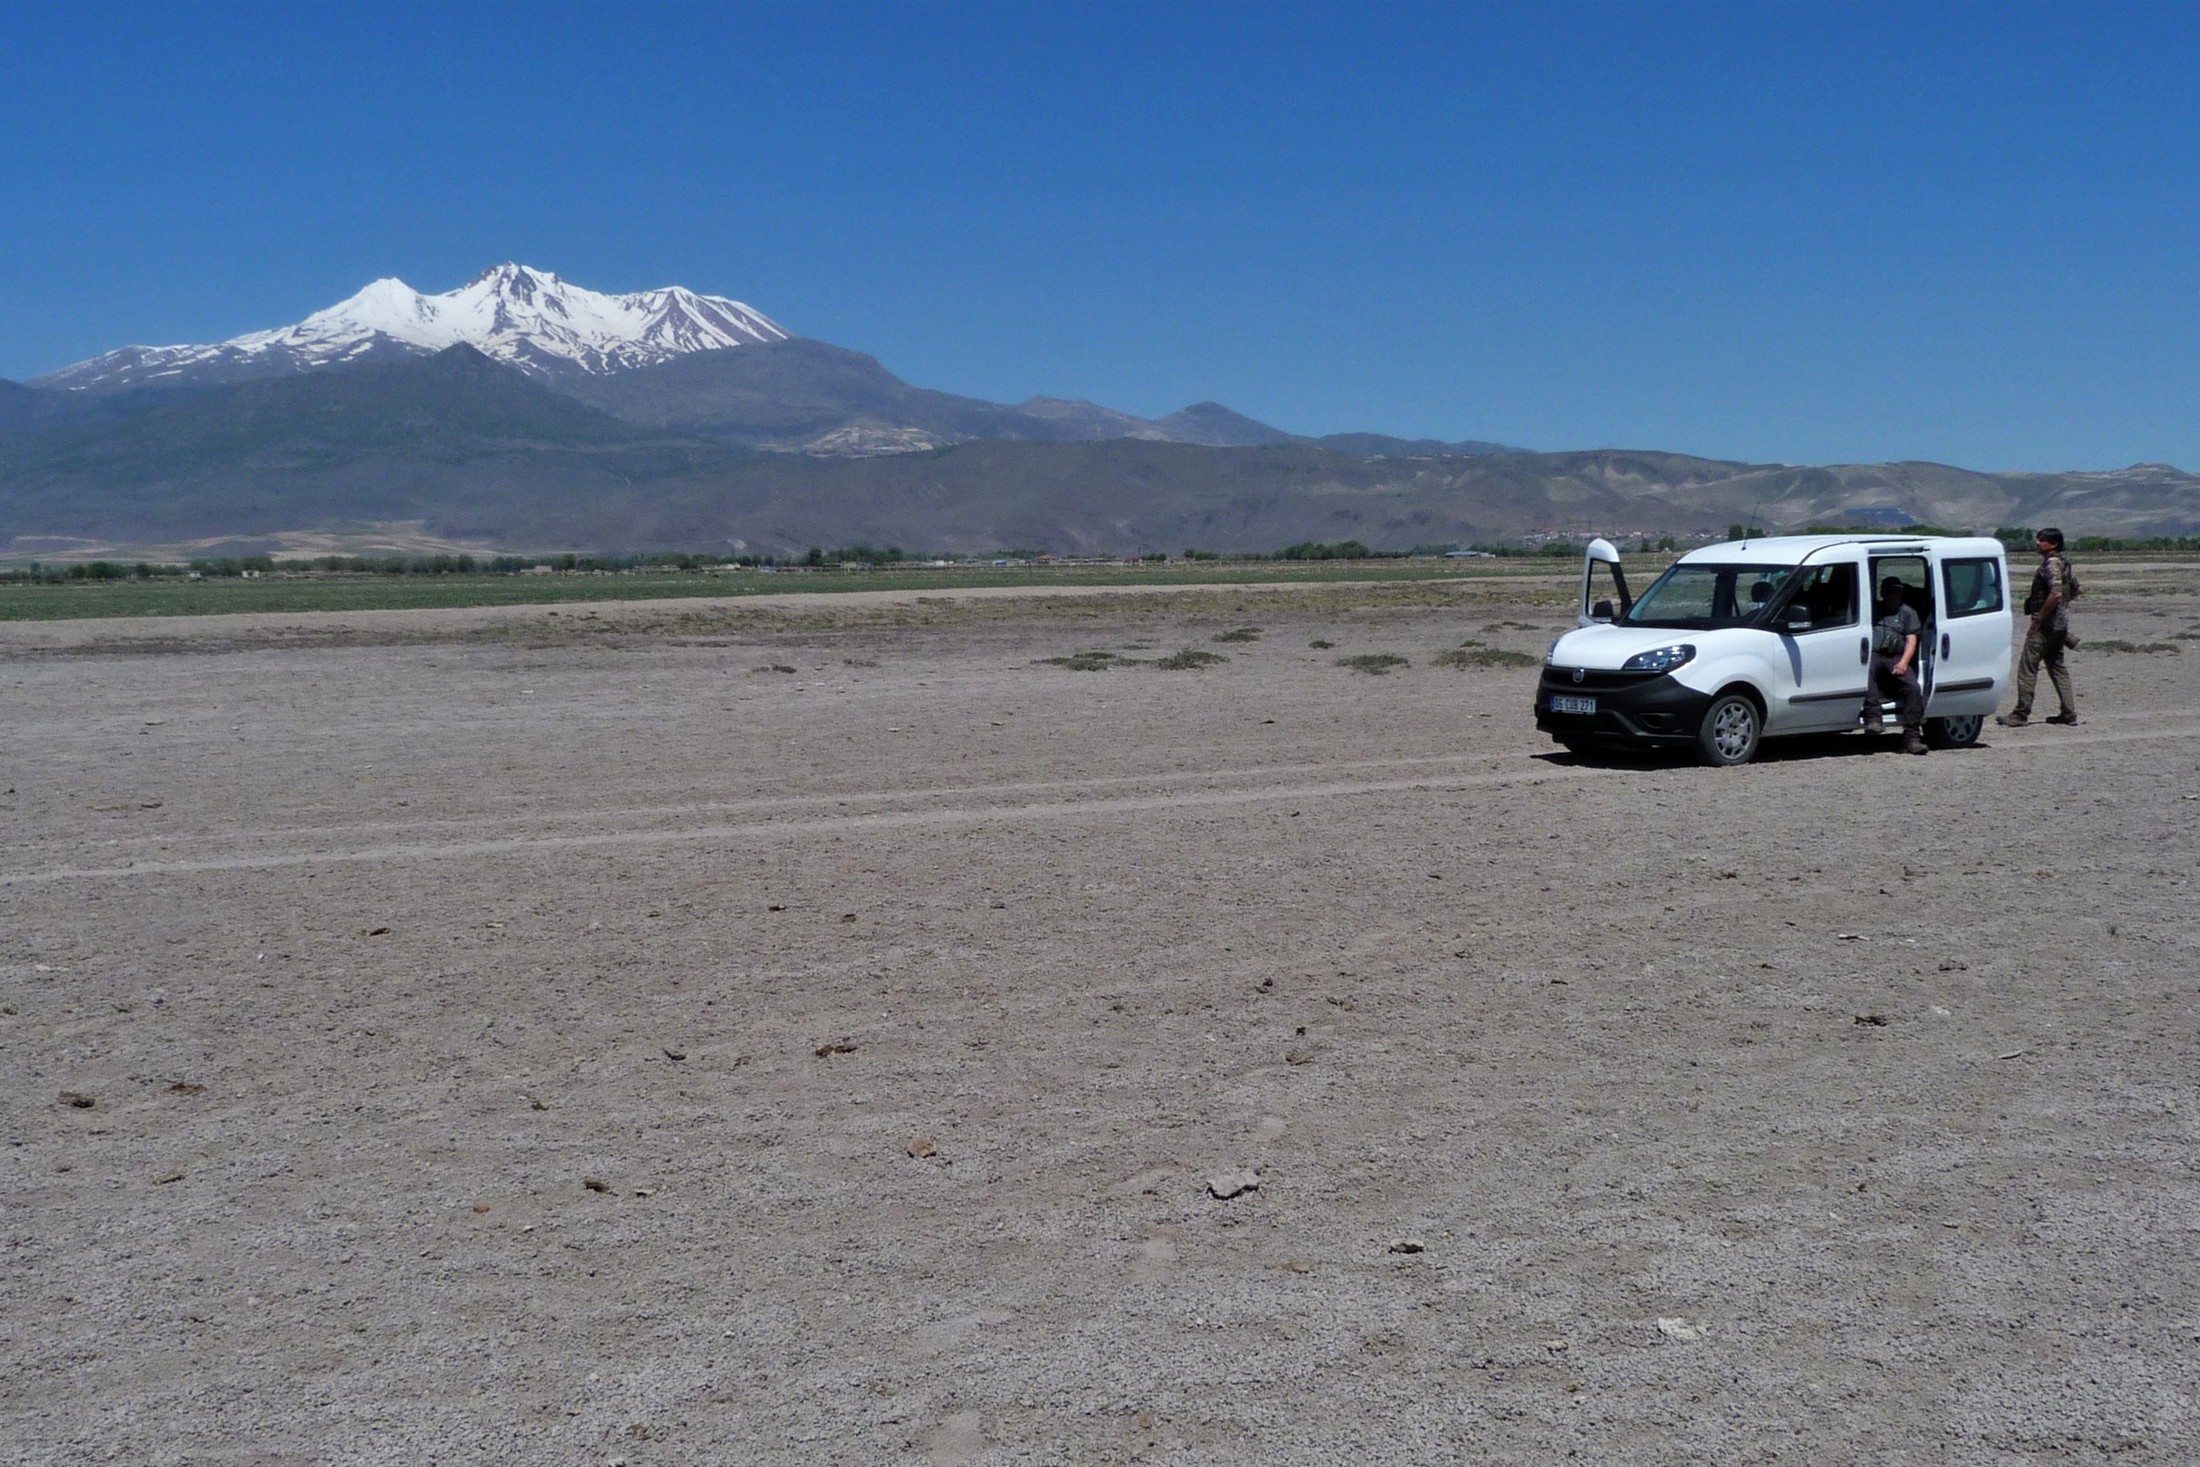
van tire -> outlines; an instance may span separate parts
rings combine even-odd
[[[1715,698],[1705,712],[1696,737],[1700,762],[1715,767],[1728,767],[1748,763],[1758,751],[1762,730],[1762,716],[1755,702],[1745,694],[1730,691]]]
[[[1984,718],[1978,714],[1952,717],[1928,719],[1924,727],[1924,736],[1930,747],[1943,750],[1970,747],[1978,741],[1984,726]]]

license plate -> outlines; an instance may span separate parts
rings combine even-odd
[[[1559,694],[1553,694],[1549,702],[1553,713],[1594,715],[1597,711],[1597,703],[1594,697]]]

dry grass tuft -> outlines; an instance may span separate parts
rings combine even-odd
[[[1539,659],[1531,655],[1514,651],[1470,643],[1437,655],[1433,660],[1436,666],[1458,668],[1481,667],[1530,667],[1538,665]]]
[[[1125,658],[1106,650],[1087,650],[1064,656],[1036,659],[1036,665],[1048,665],[1061,667],[1067,670],[1083,672],[1106,670],[1112,668],[1138,664],[1139,659]]]

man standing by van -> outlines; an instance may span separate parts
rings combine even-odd
[[[2077,584],[2063,550],[2065,537],[2059,529],[2051,527],[2038,530],[2035,543],[2042,559],[2024,608],[2031,616],[2016,679],[2016,703],[2008,715],[1997,716],[1996,723],[2016,728],[2028,724],[2039,672],[2044,665],[2049,674],[2062,710],[2044,721],[2053,724],[2073,725],[2078,723],[2073,686],[2062,655],[2069,642],[2068,605]]]
[[[1905,582],[1891,575],[1883,580],[1874,620],[1870,682],[1865,709],[1865,729],[1876,734],[1884,729],[1882,698],[1894,698],[1904,731],[1903,752],[1925,755],[1929,748],[1923,737],[1924,695],[1916,666],[1923,620],[1905,601]]]

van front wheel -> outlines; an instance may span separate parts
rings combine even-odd
[[[1924,735],[1929,745],[1942,750],[1967,747],[1976,744],[1982,731],[1984,720],[1981,715],[1965,715],[1945,718],[1929,719],[1925,722]]]
[[[1699,756],[1703,763],[1719,767],[1739,765],[1750,761],[1757,751],[1761,733],[1761,718],[1754,702],[1741,693],[1727,693],[1716,698],[1705,712],[1697,738]]]

